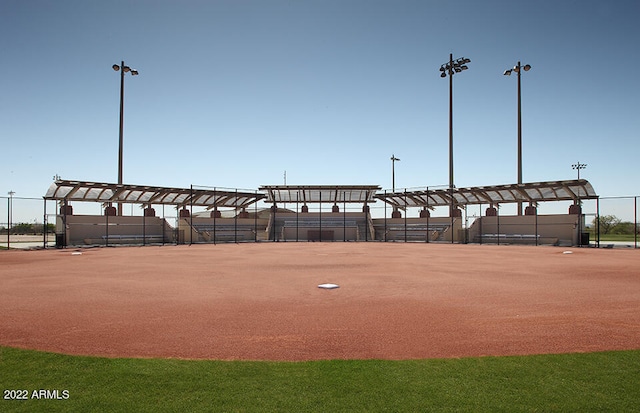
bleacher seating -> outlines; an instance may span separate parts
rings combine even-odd
[[[451,227],[447,224],[429,224],[423,223],[399,224],[395,223],[379,229],[383,229],[384,234],[382,237],[383,240],[397,240],[418,241],[427,241],[427,236],[429,237],[428,241],[436,241],[440,239],[442,235]]]
[[[281,216],[276,215],[275,221],[271,221],[268,227],[269,235],[269,239],[288,240],[345,240],[349,241],[358,240],[371,239],[371,235],[364,232],[367,230],[367,215],[363,214],[350,214],[346,216],[342,214],[315,214],[311,215],[301,214],[294,216],[291,214],[283,215]]]
[[[131,244],[135,245],[140,244],[158,244],[167,242],[171,242],[162,235],[140,234],[128,234],[126,235],[116,234],[104,235],[99,238],[87,238],[83,239],[84,244],[89,245],[126,244]]]

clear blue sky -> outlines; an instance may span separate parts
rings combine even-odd
[[[2,139],[0,186],[3,197],[10,190],[23,197],[42,197],[57,173],[64,179],[117,182],[119,92],[120,76],[110,67],[122,60],[141,74],[125,78],[124,183],[184,187],[192,184],[256,190],[262,184],[282,184],[285,169],[288,184],[375,184],[391,188],[391,155],[396,154],[396,188],[433,186],[448,184],[448,79],[442,79],[438,70],[451,54],[472,59],[468,70],[454,77],[454,148],[455,184],[459,187],[516,183],[517,80],[502,73],[520,61],[533,67],[522,75],[523,171],[524,182],[571,179],[577,176],[571,165],[579,161],[588,165],[581,173],[601,196],[640,194],[638,166],[640,117],[639,92],[640,3],[635,0],[450,1],[360,0],[61,1],[3,0],[0,4],[1,83],[0,104],[0,135]]]

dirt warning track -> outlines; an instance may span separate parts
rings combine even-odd
[[[385,243],[261,243],[242,244],[14,251],[0,252],[0,345],[76,354],[116,357],[163,357],[237,360],[402,359],[578,352],[640,348],[640,253],[636,250],[604,250],[575,248]],[[341,287],[330,290],[317,288],[320,283],[336,283]]]

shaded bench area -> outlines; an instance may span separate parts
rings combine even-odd
[[[452,232],[461,230],[461,222],[458,218],[453,220],[453,225],[454,231],[452,231],[452,219],[445,217],[406,217],[404,218],[377,218],[372,221],[375,228],[376,240],[382,241],[401,242],[451,242],[451,238]]]
[[[213,243],[246,242],[255,242],[264,239],[264,234],[266,227],[266,219],[246,218],[211,218],[193,217],[193,218],[181,218],[178,223],[179,233],[179,243]]]
[[[197,243],[275,241],[287,240],[332,241],[371,241],[460,242],[571,245],[589,245],[582,205],[584,200],[596,200],[596,217],[599,212],[598,197],[590,183],[585,180],[550,181],[464,188],[441,187],[385,192],[377,185],[277,185],[261,186],[258,191],[244,191],[212,187],[175,188],[64,180],[56,179],[45,195],[45,217],[47,201],[56,200],[59,204],[59,212],[56,216],[56,246],[96,244]],[[539,202],[571,201],[568,214],[538,215],[537,208]],[[105,215],[74,215],[72,202],[101,203]],[[154,205],[165,206],[175,208],[178,214],[175,224],[156,217]],[[128,204],[142,207],[142,216],[122,216],[122,206]],[[518,215],[499,214],[500,205],[517,203]],[[484,213],[470,217],[465,207],[473,205],[488,206]],[[371,217],[370,206],[378,201],[384,202],[384,215],[379,207],[375,218]],[[268,206],[259,213],[257,204],[261,200]],[[448,215],[431,217],[431,210],[437,213],[444,210]],[[409,213],[419,208],[419,217],[408,217]],[[254,205],[253,219],[247,208]],[[527,203],[523,216],[520,210]],[[390,219],[386,207],[392,210]]]
[[[317,213],[289,213],[275,216],[270,223],[270,228],[269,239],[281,241],[357,241],[365,238],[364,233],[367,226],[367,216],[363,213],[347,213],[346,215],[338,213],[329,213],[325,214]]]

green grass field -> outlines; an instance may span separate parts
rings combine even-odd
[[[601,234],[600,236],[600,240],[603,241],[613,241],[630,242],[634,242],[635,238],[634,239],[634,234],[604,234],[606,235]],[[596,234],[591,234],[591,241],[596,240]],[[640,237],[638,237],[638,240],[640,240]]]
[[[640,351],[625,351],[579,354],[398,361],[365,360],[296,362],[195,361],[156,359],[116,359],[70,356],[0,347],[0,381],[3,397],[0,406],[1,412],[210,412],[214,411],[235,412],[424,412],[640,412]],[[37,399],[40,389],[58,391],[59,400]],[[5,400],[16,393],[9,390],[26,390],[27,400]]]

